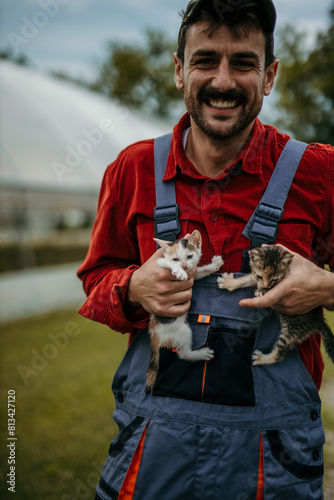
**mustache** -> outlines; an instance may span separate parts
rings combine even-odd
[[[219,91],[218,89],[210,88],[202,88],[198,94],[198,98],[204,100],[218,100],[233,101],[237,101],[246,102],[245,95],[240,92],[236,91],[232,89],[224,92]]]

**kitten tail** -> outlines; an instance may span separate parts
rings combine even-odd
[[[149,362],[146,374],[146,384],[145,393],[148,394],[152,391],[158,373],[159,365],[159,355],[160,349],[159,342],[154,332],[154,329],[156,324],[156,320],[153,315],[150,321],[149,329],[151,337],[151,353]]]

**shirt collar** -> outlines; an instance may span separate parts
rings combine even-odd
[[[208,179],[199,173],[186,155],[183,146],[183,131],[190,126],[190,117],[186,112],[174,128],[172,137],[171,148],[163,181],[170,180],[176,176],[179,167],[182,173],[193,178],[202,179]],[[265,128],[258,118],[257,118],[250,136],[239,155],[233,163],[219,178],[223,178],[239,163],[244,171],[251,174],[258,175],[262,173],[262,160],[265,141]]]

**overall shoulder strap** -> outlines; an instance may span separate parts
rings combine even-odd
[[[179,212],[177,202],[176,204],[175,184],[174,180],[166,181],[162,181],[166,169],[170,148],[172,134],[169,134],[156,138],[154,142],[154,156],[155,176],[156,198],[156,206],[154,210],[154,215],[155,221],[154,225],[156,237],[163,240],[170,241],[175,241],[181,230],[180,224],[178,216]]]
[[[306,143],[290,139],[286,145],[275,168],[263,197],[245,228],[242,234],[247,238],[251,240],[251,248],[259,247],[263,244],[269,244],[276,240],[278,228],[278,224],[282,217],[286,199],[299,164],[307,146]],[[243,253],[244,260],[241,272],[249,272],[249,265],[248,250]]]

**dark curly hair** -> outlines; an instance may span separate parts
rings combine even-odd
[[[181,13],[182,17],[182,22],[179,33],[177,54],[182,63],[184,62],[184,55],[186,40],[186,34],[189,27],[198,22],[204,20],[208,22],[208,27],[206,31],[211,36],[221,25],[227,25],[235,37],[240,38],[246,34],[249,27],[254,26],[261,29],[265,36],[265,66],[266,68],[275,61],[274,50],[274,37],[273,32],[274,26],[268,22],[268,19],[264,12],[264,10],[258,2],[251,0],[229,0],[225,2],[217,0],[202,2],[194,14],[190,11],[188,16],[187,11]]]

